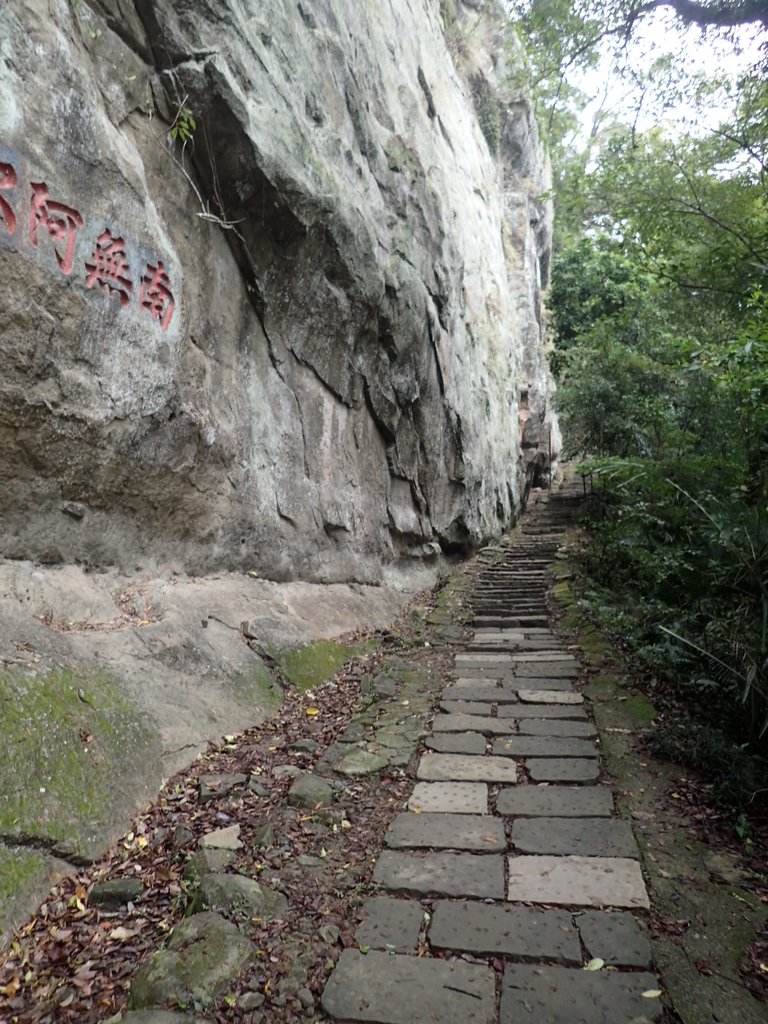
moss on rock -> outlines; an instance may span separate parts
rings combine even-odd
[[[108,838],[114,815],[114,791],[117,784],[124,787],[126,778],[141,786],[142,765],[159,754],[159,741],[147,722],[106,677],[94,675],[88,678],[65,671],[37,675],[14,672],[0,673],[0,705],[2,709],[4,742],[0,747],[0,832],[6,835],[44,837],[74,853],[87,856],[96,854]]]

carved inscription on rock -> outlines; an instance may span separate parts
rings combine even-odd
[[[85,221],[79,210],[52,196],[46,182],[29,181],[30,199],[28,225],[28,242],[35,250],[50,245],[61,273],[69,277],[76,268],[75,252],[79,233],[85,229]],[[83,262],[85,288],[102,290],[110,300],[116,299],[121,307],[127,307],[134,297],[136,281],[132,275],[124,238],[107,227],[95,239],[90,258]],[[138,306],[165,332],[168,328],[177,309],[169,274],[162,260],[148,261],[138,279]],[[11,162],[0,162],[0,233],[12,237],[17,233],[19,200],[9,194],[19,190],[18,173]]]

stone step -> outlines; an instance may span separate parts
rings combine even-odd
[[[639,851],[630,824],[622,819],[615,819],[560,817],[541,817],[534,818],[520,818],[514,822],[512,830],[512,842],[516,852],[524,854],[543,854],[639,858]]]
[[[491,967],[464,962],[410,956],[374,951],[364,954],[356,949],[344,949],[320,999],[322,1008],[329,1015],[341,1021],[354,1021],[363,1024],[413,1024],[417,1021],[433,1020],[445,1024],[492,1024],[496,1016],[496,976]]]
[[[499,1024],[520,1024],[521,1020],[547,1024],[623,1024],[634,1021],[649,1024],[661,1020],[664,1010],[659,998],[645,998],[644,993],[659,990],[658,979],[650,973],[612,973],[605,971],[586,971],[565,967],[547,967],[522,964],[508,964],[505,968],[502,989]]]
[[[508,900],[526,903],[597,907],[649,908],[648,896],[638,861],[629,858],[536,855],[510,856],[508,863]]]
[[[470,815],[450,813],[428,813],[402,812],[393,820],[385,836],[385,844],[391,849],[422,848],[490,852],[504,852],[507,844],[503,821],[490,815]]]
[[[614,806],[612,792],[606,786],[590,786],[576,787],[560,785],[542,786],[527,785],[501,790],[497,798],[497,810],[499,814],[521,818],[538,817],[556,817],[603,818],[612,816]]]
[[[448,852],[420,853],[384,850],[379,857],[373,870],[373,881],[394,892],[497,899],[504,899],[504,857],[500,854],[458,853]]]

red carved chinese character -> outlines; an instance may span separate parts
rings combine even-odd
[[[46,183],[32,183],[33,196],[31,201],[29,231],[31,245],[37,246],[38,229],[42,226],[48,233],[54,243],[63,241],[64,245],[64,255],[62,256],[54,244],[54,250],[59,267],[65,275],[71,274],[77,232],[83,225],[83,220],[79,212],[58,202],[50,201]]]
[[[0,221],[4,223],[9,236],[12,236],[15,232],[17,221],[12,209],[8,202],[0,195]],[[14,189],[17,185],[17,178],[15,170],[10,164],[4,163],[0,163],[0,190]]]
[[[162,261],[158,260],[157,267],[147,264],[147,272],[142,278],[140,293],[140,305],[149,312],[152,318],[161,322],[162,329],[166,330],[172,318],[175,308],[175,302],[170,287],[170,282]]]
[[[125,244],[122,237],[113,237],[108,228],[98,237],[92,257],[93,263],[85,262],[85,267],[88,272],[86,279],[86,288],[97,286],[111,297],[116,294],[121,305],[126,307],[133,289],[133,284],[129,276],[130,270],[125,251]]]

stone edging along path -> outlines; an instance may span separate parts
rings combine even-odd
[[[581,696],[573,687],[581,666],[548,627],[545,599],[548,570],[577,498],[567,491],[554,495],[516,545],[500,548],[479,575],[473,595],[474,637],[455,659],[455,677],[444,689],[407,807],[391,824],[372,877],[388,893],[369,900],[357,935],[358,947],[345,949],[321,996],[323,1009],[335,1020],[387,1024],[495,1024],[639,1024],[660,1021],[664,1015],[658,978],[652,973],[651,948],[642,920],[649,902],[633,831],[625,820],[615,817],[612,792],[601,776],[598,740]]]

